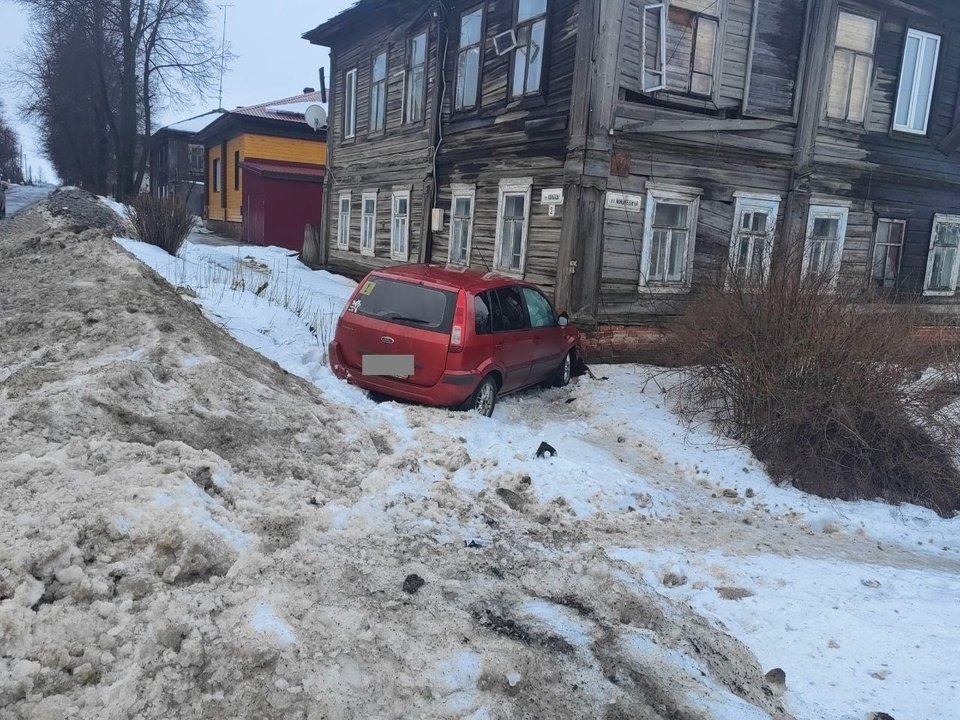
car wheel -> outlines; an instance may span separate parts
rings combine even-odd
[[[562,362],[555,372],[553,383],[554,387],[564,387],[568,385],[572,377],[574,358],[574,352],[570,351],[565,356]]]
[[[492,416],[493,411],[495,407],[499,387],[495,377],[492,375],[487,375],[481,382],[476,389],[466,405],[468,410],[473,410],[482,415],[488,417]]]

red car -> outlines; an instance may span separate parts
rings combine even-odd
[[[564,315],[557,316],[549,300],[534,285],[499,275],[438,265],[408,265],[373,271],[358,286],[341,315],[329,351],[331,369],[340,378],[376,393],[429,405],[473,409],[489,417],[499,396],[547,381],[562,387],[569,382],[577,359],[580,336]]]

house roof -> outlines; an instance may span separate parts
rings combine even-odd
[[[227,112],[203,129],[198,135],[198,139],[207,142],[214,138],[237,131],[245,131],[255,128],[260,131],[287,136],[302,136],[318,140],[326,140],[326,131],[323,127],[316,133],[305,121],[305,112],[309,106],[322,104],[322,97],[320,92],[314,91],[248,106],[241,106]]]
[[[385,20],[389,25],[397,26],[418,21],[430,8],[430,4],[415,0],[358,0],[350,7],[303,34],[303,38],[314,44],[330,47],[335,39],[339,39],[346,33],[365,30],[371,15],[375,15],[380,20]],[[412,12],[420,9],[420,13]]]
[[[322,97],[320,92],[311,92],[303,94],[250,106],[240,107],[228,112],[232,114],[297,123],[303,123],[305,110],[310,106],[316,104],[321,104]]]
[[[317,182],[322,182],[326,171],[324,166],[302,163],[255,159],[247,159],[240,164],[242,168],[263,176],[271,178],[299,180]]]
[[[223,110],[215,110],[168,125],[156,131],[155,135],[161,133],[174,133],[190,135],[198,133],[220,118],[226,112]]]

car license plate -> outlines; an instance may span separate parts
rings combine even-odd
[[[362,362],[362,375],[367,376],[387,376],[401,378],[406,378],[414,374],[414,355],[363,355]]]

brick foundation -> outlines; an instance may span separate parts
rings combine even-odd
[[[684,365],[687,361],[675,333],[668,329],[648,326],[602,325],[591,329],[581,328],[583,353],[586,364],[607,363],[644,363],[665,366]],[[928,326],[916,329],[915,334],[917,342],[925,345],[956,349],[960,349],[960,326]]]
[[[671,366],[681,363],[680,354],[676,339],[671,331],[648,326],[602,325],[595,328],[583,330],[583,346],[586,363],[619,363],[638,362]]]
[[[206,222],[207,229],[221,236],[239,240],[241,236],[242,227],[240,223],[235,223],[208,219]]]

